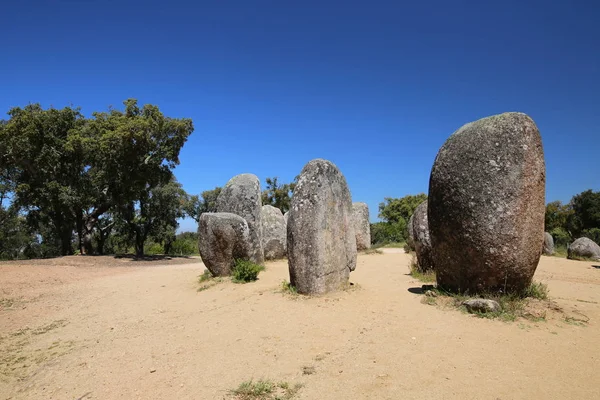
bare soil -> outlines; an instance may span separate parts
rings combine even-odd
[[[483,319],[452,309],[425,304],[419,290],[421,284],[408,275],[409,255],[398,253],[359,255],[357,270],[350,275],[354,284],[349,290],[320,297],[308,298],[281,291],[281,282],[288,279],[287,261],[270,262],[257,282],[241,285],[225,281],[198,292],[198,277],[205,269],[198,258],[145,261],[107,257],[68,257],[51,260],[0,263],[0,399],[224,399],[243,381],[263,379],[304,385],[293,399],[600,399],[600,264],[547,257],[541,259],[535,279],[548,284],[553,307],[543,320],[520,319],[513,322]]]

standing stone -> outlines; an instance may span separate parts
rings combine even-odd
[[[287,228],[288,260],[291,284],[302,294],[321,294],[341,289],[348,286],[349,273],[355,269],[357,256],[356,239],[354,228],[351,196],[345,178],[334,164],[322,159],[316,159],[309,162],[302,170],[292,198]]]
[[[433,270],[434,270],[431,240],[429,231],[428,216],[427,210],[428,206],[427,201],[423,201],[415,210],[411,218],[412,222],[413,240],[418,263],[419,270],[423,272]]]
[[[461,292],[504,291],[523,291],[531,282],[541,254],[543,243],[545,204],[545,166],[541,138],[537,127],[530,117],[521,113],[507,113],[482,119],[465,125],[449,137],[439,152],[433,166],[430,179],[428,205],[429,226],[438,285],[446,289]]]
[[[198,233],[199,235],[199,250],[203,262],[210,272],[215,276],[226,276],[230,275],[236,259],[249,259],[250,254],[249,241],[249,229],[246,221],[241,217],[235,214],[229,213],[204,213],[200,216]]]
[[[408,234],[407,240],[407,244],[410,250],[415,250],[414,235],[413,225],[414,221],[414,213],[413,213],[410,218],[407,226]]]
[[[568,259],[585,259],[600,260],[600,246],[590,239],[586,237],[582,237],[575,240],[568,248]]]
[[[250,174],[241,174],[230,179],[222,189],[217,199],[217,211],[236,214],[245,219],[248,225],[249,231],[250,260],[255,263],[260,264],[264,261],[263,249],[261,239],[262,234],[261,213],[262,203],[261,199],[260,182],[257,176]]]
[[[264,253],[264,257],[266,260],[279,259],[286,256],[286,248],[287,236],[286,225],[283,214],[280,209],[269,205],[264,205],[262,208],[262,213],[261,217],[263,229],[262,230],[262,242]]]
[[[546,232],[544,232],[544,236],[543,253],[545,255],[553,255],[554,253],[554,242],[553,238],[550,233]]]
[[[353,208],[353,214],[354,228],[356,236],[356,240],[357,250],[365,250],[370,248],[371,244],[370,228],[369,213],[368,204],[360,202],[356,202],[352,204]]]

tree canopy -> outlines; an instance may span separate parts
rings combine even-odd
[[[124,111],[110,109],[106,112],[94,112],[91,118],[84,117],[78,108],[44,109],[38,104],[12,108],[8,113],[9,119],[0,123],[0,169],[1,183],[11,197],[11,207],[23,211],[28,227],[34,231],[44,231],[43,240],[59,242],[61,255],[73,254],[73,231],[77,234],[79,251],[83,254],[92,253],[94,232],[101,217],[110,211],[121,217],[133,204],[134,209],[160,185],[169,185],[173,180],[172,170],[179,162],[179,152],[194,128],[191,119],[175,119],[164,116],[156,105],[146,105],[139,107],[135,98],[124,101]]]

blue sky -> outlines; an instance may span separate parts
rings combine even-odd
[[[290,182],[310,159],[321,157],[335,162],[348,179],[354,201],[368,202],[372,220],[376,220],[378,203],[385,197],[397,197],[427,191],[430,168],[439,148],[453,131],[470,121],[507,111],[526,112],[535,120],[542,134],[547,164],[547,200],[568,201],[573,195],[589,188],[600,190],[598,173],[600,89],[600,3],[592,1],[452,1],[250,1],[55,1],[10,2],[2,5],[0,83],[0,112],[32,102],[59,107],[72,104],[81,107],[85,114],[119,105],[130,96],[144,103],[157,104],[167,116],[192,118],[196,129],[183,149],[175,174],[188,192],[196,193],[222,185],[234,175],[250,171],[262,179],[274,176]],[[194,221],[183,221],[182,230],[195,230]]]

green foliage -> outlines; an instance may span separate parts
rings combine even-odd
[[[184,205],[184,210],[187,215],[192,218],[198,222],[200,217],[202,213],[209,212],[217,212],[216,202],[219,195],[221,191],[221,187],[215,187],[215,189],[203,191],[200,196],[194,195],[188,198]]]
[[[590,189],[574,196],[568,205],[564,205],[559,201],[555,201],[547,204],[545,216],[545,229],[552,235],[557,248],[566,248],[570,242],[580,237],[585,236],[600,244],[600,192],[594,192]]]
[[[125,111],[112,110],[102,113],[93,113],[93,118],[85,118],[78,109],[69,107],[59,110],[51,108],[45,111],[38,103],[9,110],[9,120],[0,124],[0,185],[9,187],[13,206],[25,213],[28,226],[42,237],[40,242],[47,246],[58,245],[57,252],[64,255],[73,253],[73,231],[77,232],[81,254],[92,253],[94,240],[100,245],[107,242],[109,231],[98,233],[98,225],[103,215],[111,211],[115,212],[142,199],[144,194],[171,181],[172,170],[179,162],[179,151],[193,130],[192,120],[166,118],[155,105],[144,105],[141,109],[134,99],[125,100]]]
[[[15,107],[8,112],[10,119],[0,126],[0,174],[12,188],[14,206],[33,212],[27,217],[32,226],[43,224],[51,228],[55,237],[60,239],[60,253],[64,255],[72,253],[71,241],[75,218],[72,210],[84,197],[80,190],[82,182],[81,176],[85,169],[84,152],[80,147],[73,145],[73,138],[84,124],[85,120],[78,109],[67,107],[61,110],[53,109],[43,110],[39,104],[31,104],[23,108]]]
[[[573,197],[570,203],[573,212],[569,217],[567,223],[567,230],[571,232],[574,238],[578,238],[586,231],[596,228],[600,229],[600,192],[594,192],[591,190],[587,190]]]
[[[525,291],[522,296],[527,297],[533,298],[541,300],[546,300],[548,297],[548,288],[546,284],[539,282],[532,282],[528,288]]]
[[[472,314],[478,317],[492,319],[499,319],[503,321],[514,321],[519,318],[523,318],[535,321],[541,321],[545,319],[546,314],[545,310],[540,311],[539,305],[532,309],[528,307],[530,299],[545,301],[548,297],[548,290],[547,285],[539,282],[532,282],[530,286],[522,293],[480,293],[476,296],[469,296],[464,294],[449,292],[436,287],[431,289],[437,296],[433,298],[424,297],[424,302],[435,305],[440,303],[444,304],[448,303],[457,309],[466,310],[462,303],[471,298],[483,298],[497,301],[499,303],[501,310],[497,312],[481,313],[477,312]],[[547,308],[552,308],[552,305],[548,305]]]
[[[297,182],[297,176],[294,182],[287,184],[282,184],[278,183],[278,177],[266,178],[266,188],[262,193],[262,205],[271,205],[274,207],[278,208],[284,213],[289,210],[291,202],[291,198]]]
[[[198,234],[195,232],[184,232],[177,235],[174,242],[172,243],[171,250],[168,254],[174,255],[185,256],[194,255],[198,254]]]
[[[422,202],[427,200],[426,194],[419,194],[417,195],[408,195],[402,198],[385,198],[385,202],[379,204],[379,218],[383,219],[383,222],[379,222],[371,225],[371,243],[377,245],[395,242],[405,242],[408,238],[408,233],[407,224],[415,210]]]
[[[545,214],[545,229],[547,232],[551,232],[557,229],[561,229],[566,233],[565,227],[567,226],[567,221],[569,217],[573,212],[569,205],[564,205],[559,201],[555,201],[547,204]]]
[[[592,240],[598,244],[600,244],[600,228],[590,228],[588,229],[584,229],[581,233],[582,236],[588,238]]]
[[[296,287],[294,286],[289,282],[284,280],[281,284],[281,291],[285,293],[288,293],[294,295],[298,294]]]
[[[423,193],[416,195],[408,195],[402,198],[385,198],[385,202],[379,204],[379,218],[387,222],[393,223],[402,221],[406,224],[416,209],[422,202],[427,200],[427,195]]]
[[[293,398],[302,387],[302,385],[298,383],[293,386],[286,382],[282,382],[276,383],[269,380],[261,380],[255,381],[251,380],[242,383],[235,389],[230,392],[234,399],[239,400],[288,400]]]
[[[570,235],[565,229],[561,227],[557,227],[549,231],[549,232],[553,238],[555,246],[556,247],[566,247],[572,240],[571,236]]]
[[[232,271],[232,281],[235,283],[245,283],[249,282],[256,281],[260,272],[265,270],[264,266],[259,265],[255,264],[250,261],[241,259],[236,259],[234,267]]]
[[[178,182],[173,178],[169,183],[142,190],[138,193],[137,201],[131,201],[120,209],[118,213],[125,223],[123,233],[133,240],[137,257],[144,256],[144,245],[148,237],[154,237],[164,242],[166,237],[174,237],[174,232],[178,224],[177,219],[184,216],[183,206],[186,195]]]
[[[205,269],[203,273],[203,274],[200,275],[199,278],[198,282],[201,283],[205,282],[209,280],[213,279],[214,276],[212,274],[208,269]]]
[[[392,223],[390,222],[379,222],[371,224],[371,243],[374,245],[384,245],[390,243],[400,243],[405,241],[406,221],[402,218],[400,221]]]
[[[425,283],[429,283],[436,282],[436,276],[435,271],[431,270],[424,272],[419,269],[416,257],[413,253],[409,266],[409,274],[414,278],[420,281]]]

